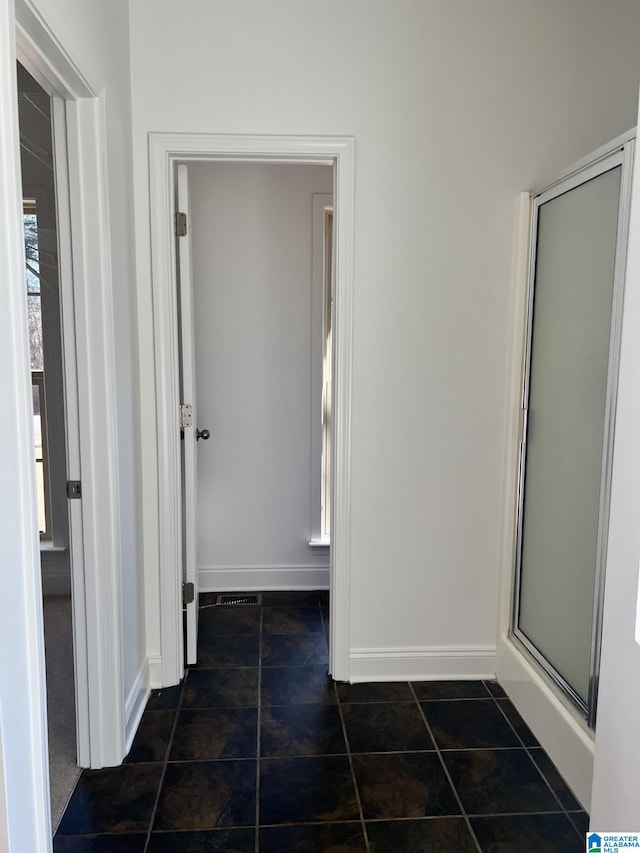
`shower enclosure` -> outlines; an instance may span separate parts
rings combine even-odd
[[[633,135],[628,134],[576,166],[560,180],[533,195],[526,349],[522,401],[522,433],[519,472],[517,535],[512,635],[579,710],[592,728],[595,722],[611,464],[628,218]]]

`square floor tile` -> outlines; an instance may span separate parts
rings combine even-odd
[[[481,815],[554,811],[559,809],[558,803],[524,749],[507,749],[503,750],[484,750],[460,752],[443,752],[443,758],[467,814]]]
[[[483,851],[490,853],[523,853],[523,851],[536,851],[536,853],[585,853],[584,839],[579,837],[564,814],[534,814],[480,818],[471,818],[471,824]]]
[[[156,710],[161,710],[174,709],[178,707],[179,702],[183,687],[183,682],[178,685],[166,688],[152,690],[146,708],[147,711]]]
[[[316,606],[320,603],[319,593],[315,590],[303,590],[281,591],[276,590],[263,593],[263,608],[275,607]]]
[[[276,706],[263,708],[261,714],[261,757],[316,755],[346,754],[346,746],[338,707],[334,705],[294,705],[292,706]]]
[[[357,755],[353,757],[354,769],[365,819],[393,819],[460,814],[460,809],[437,755],[433,753],[397,753],[393,754]]]
[[[427,818],[419,820],[385,821],[366,823],[371,853],[391,853],[391,851],[402,851],[402,853],[461,853],[477,853],[477,849],[464,819],[454,818]]]
[[[487,689],[494,698],[506,698],[507,694],[502,687],[497,681],[493,680],[485,680],[484,683]]]
[[[215,606],[199,610],[198,632],[201,636],[207,638],[217,635],[242,635],[259,633],[260,629],[261,608],[256,606]]]
[[[215,592],[200,592],[198,596],[198,607],[199,609],[207,607],[214,606],[218,596],[221,593]]]
[[[545,751],[541,748],[534,748],[530,750],[530,754],[538,768],[546,779],[563,808],[569,811],[580,811],[582,807],[575,797],[555,766]]]
[[[328,648],[325,633],[312,633],[310,634],[264,634],[262,642],[262,666],[323,665],[328,668]]]
[[[590,819],[588,814],[583,811],[575,812],[567,814],[570,820],[578,832],[583,835],[589,831],[589,827]]]
[[[235,758],[251,758],[257,755],[257,725],[258,713],[256,708],[223,708],[221,709],[205,709],[183,710],[179,712],[169,759],[171,761],[196,761]]]
[[[158,832],[152,833],[147,853],[255,853],[255,829],[215,829],[217,830],[195,831]]]
[[[426,726],[419,706],[415,703],[404,703],[342,704],[342,711],[350,749],[353,753],[431,750],[435,748]]]
[[[337,704],[333,682],[328,675],[326,666],[303,666],[263,668],[262,673],[262,685],[261,700],[263,706],[272,705],[313,704]]]
[[[136,834],[123,834],[115,835],[111,834],[93,835],[55,835],[53,843],[53,853],[144,853],[147,836],[147,833],[138,833]]]
[[[219,669],[193,669],[189,671],[185,684],[182,700],[182,708],[206,708],[244,706],[251,706],[256,707],[258,703],[258,667],[230,667]]]
[[[264,608],[262,630],[264,634],[290,634],[323,633],[324,629],[318,606],[310,607],[292,607]]]
[[[536,747],[540,745],[537,740],[509,699],[498,699],[497,704],[507,718],[521,740],[526,747]]]
[[[259,662],[259,635],[212,635],[208,636],[200,636],[198,643],[198,651],[197,666],[202,669],[234,667],[257,667]]]
[[[341,824],[318,824],[275,827],[261,827],[259,831],[260,841],[260,853],[344,853],[351,850],[365,850],[366,846],[362,829],[360,823],[343,823]]]
[[[262,759],[260,763],[260,825],[313,822],[329,822],[358,820],[359,813],[355,790],[348,759],[345,755],[306,758]]]
[[[520,741],[491,698],[475,700],[460,700],[425,702],[421,704],[437,745],[443,750],[454,749],[492,748],[503,747],[521,747]]]
[[[125,759],[125,763],[154,762],[163,762],[166,757],[176,715],[176,710],[160,711],[145,710],[129,753]]]
[[[83,772],[78,782],[58,828],[58,834],[123,833],[148,830],[162,772],[162,764],[131,764],[117,767]]]
[[[453,680],[449,681],[411,682],[418,700],[435,700],[458,699],[489,698],[489,692],[482,681],[464,680]]]
[[[339,683],[337,686],[340,703],[399,702],[405,701],[410,702],[416,702],[408,682],[396,682],[374,683],[363,682],[354,684]]]
[[[228,761],[177,763],[167,765],[153,828],[154,830],[211,829],[218,827],[255,826],[256,812],[256,762],[252,760],[233,760]]]

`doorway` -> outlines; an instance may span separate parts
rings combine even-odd
[[[324,490],[319,483],[317,496],[312,493],[322,472],[323,446],[311,447],[319,412],[322,426],[322,377],[312,373],[324,353],[311,351],[329,324],[313,312],[313,196],[332,193],[332,167],[323,165],[198,163],[187,166],[190,187],[196,389],[198,425],[210,429],[211,439],[198,442],[198,555],[200,590],[216,592],[329,587],[328,523],[324,548],[312,541],[322,521],[311,517]]]
[[[333,337],[333,423],[332,446],[333,472],[331,543],[331,615],[330,672],[338,680],[348,680],[348,590],[350,551],[350,424],[351,374],[354,141],[349,137],[281,137],[150,134],[150,184],[152,223],[153,292],[158,434],[158,473],[160,518],[173,520],[159,526],[162,655],[161,676],[164,685],[175,683],[182,677],[184,668],[182,625],[176,614],[182,614],[182,578],[175,570],[181,563],[181,456],[176,418],[179,407],[178,346],[178,321],[174,227],[174,194],[175,168],[178,163],[270,163],[282,165],[316,165],[333,167],[335,259]]]
[[[58,356],[64,390],[58,411],[63,413],[64,454],[53,462],[58,465],[58,497],[62,486],[68,529],[68,551],[75,659],[77,756],[79,767],[100,767],[119,764],[125,753],[125,729],[122,666],[122,604],[120,600],[120,568],[118,461],[115,347],[106,174],[106,134],[101,118],[104,105],[67,51],[22,2],[16,2],[15,57],[49,99],[55,198],[60,343]],[[58,568],[50,576],[54,592],[69,584],[68,575]],[[34,624],[41,623],[41,612],[32,614]],[[39,589],[42,581],[33,579],[33,589]],[[14,139],[19,140],[20,128],[16,126]]]
[[[75,671],[73,644],[71,566],[67,488],[67,441],[60,289],[56,184],[53,143],[51,98],[19,62],[17,72],[26,275],[34,425],[34,456],[36,475],[45,645],[51,822],[53,835],[79,775],[76,732]]]

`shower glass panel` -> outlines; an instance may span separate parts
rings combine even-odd
[[[564,191],[557,188],[541,196],[534,210],[534,273],[531,285],[529,324],[529,355],[524,395],[526,423],[521,461],[517,591],[514,632],[583,711],[588,714],[594,664],[594,631],[602,534],[606,535],[606,510],[609,403],[612,391],[611,346],[622,166],[618,164],[580,183],[574,179]]]

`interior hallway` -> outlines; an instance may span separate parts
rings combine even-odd
[[[143,853],[215,851],[222,853],[307,853],[361,850],[373,853],[520,853],[527,849],[555,853],[582,853],[588,818],[498,684],[484,681],[335,685],[327,676],[328,594],[323,592],[268,592],[261,606],[214,606],[214,594],[200,595],[199,658],[178,687],[153,692],[129,756],[121,767],[83,773],[54,840],[54,853]]]

